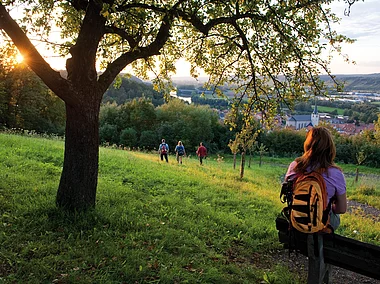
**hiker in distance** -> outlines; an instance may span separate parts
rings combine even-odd
[[[162,162],[164,157],[165,159],[168,164],[168,157],[169,147],[167,143],[166,144],[165,139],[162,139],[161,144],[159,146],[159,152],[161,160]]]
[[[204,146],[202,142],[200,142],[200,146],[198,148],[196,152],[197,156],[199,157],[200,165],[203,165],[203,160],[207,155],[207,150],[205,146]]]
[[[339,214],[345,213],[347,208],[346,187],[346,182],[341,169],[335,165],[334,161],[336,154],[336,148],[330,131],[324,127],[315,127],[308,131],[304,145],[304,152],[302,156],[295,159],[289,166],[285,178],[287,180],[312,172],[316,172],[321,174],[326,186],[327,198],[327,203],[331,202],[330,217],[330,224],[334,231],[340,225],[340,218]],[[329,278],[331,271],[330,265],[324,263],[323,252],[323,236],[318,232],[313,234],[308,234],[308,247],[309,263],[308,284],[321,283]],[[319,255],[315,255],[314,250],[314,245],[318,247]],[[315,273],[309,271],[316,271]]]
[[[178,141],[178,143],[176,147],[175,148],[176,155],[177,161],[180,164],[182,164],[182,160],[183,156],[186,156],[185,146],[184,148],[182,141]]]

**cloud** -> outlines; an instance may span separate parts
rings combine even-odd
[[[380,2],[377,0],[375,1],[367,0],[364,2],[358,2],[354,4],[351,8],[350,16],[344,16],[344,10],[348,7],[346,3],[336,2],[332,5],[332,9],[340,18],[341,16],[341,21],[339,25],[335,25],[334,28],[339,32],[351,38],[357,39],[362,38],[372,37],[376,40],[380,35]]]
[[[360,62],[361,66],[371,68],[378,68],[380,65],[380,60],[376,61],[364,61]]]
[[[357,41],[352,44],[344,44],[342,47],[342,53],[347,54],[351,60],[356,61],[357,65],[348,65],[338,56],[334,56],[334,60],[330,67],[334,73],[344,73],[348,74],[359,73],[363,74],[370,73],[380,73],[380,0],[366,0],[363,2],[359,1],[352,5],[350,15],[345,17],[344,12],[348,5],[341,1],[334,1],[330,6],[333,12],[341,19],[340,23],[332,26],[337,32]]]

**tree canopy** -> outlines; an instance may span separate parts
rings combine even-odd
[[[151,70],[156,76],[155,85],[165,90],[167,82],[175,70],[175,61],[184,57],[191,65],[191,74],[197,78],[200,67],[209,77],[208,88],[220,93],[218,85],[231,84],[236,92],[236,103],[232,110],[242,112],[248,123],[253,112],[264,111],[266,120],[275,113],[280,102],[291,104],[295,100],[321,92],[323,85],[318,79],[318,74],[323,71],[329,74],[329,59],[322,56],[324,51],[333,50],[340,51],[340,44],[351,40],[331,29],[331,24],[339,20],[328,7],[332,0],[280,0],[276,1],[256,0],[217,1],[173,0],[162,1],[144,0],[76,0],[64,1],[42,0],[9,0],[0,2],[0,31],[15,44],[30,67],[54,93],[66,103],[65,159],[57,199],[57,205],[72,209],[80,209],[95,205],[98,166],[99,108],[103,94],[119,73],[127,67],[132,67],[137,77],[145,78]],[[30,39],[36,39],[48,43],[58,54],[70,56],[66,62],[67,78],[50,67]],[[9,13],[14,8],[23,13],[23,18],[12,17]],[[57,27],[62,38],[48,37]]]
[[[198,76],[197,68],[201,68],[210,76],[209,87],[229,83],[236,83],[236,91],[247,96],[252,107],[267,109],[275,100],[292,99],[320,89],[317,76],[321,72],[329,73],[328,62],[321,56],[323,51],[332,48],[339,51],[339,44],[350,39],[331,30],[331,23],[339,20],[327,7],[331,0],[247,1],[90,1],[83,0],[67,1],[15,1],[2,1],[0,26],[12,39],[24,55],[26,61],[37,73],[52,72],[22,32],[8,16],[7,10],[17,7],[24,12],[23,24],[28,34],[35,34],[46,40],[61,55],[71,55],[66,64],[69,78],[88,76],[96,77],[95,66],[102,67],[104,71],[97,81],[105,91],[114,78],[127,66],[131,65],[139,77],[146,78],[148,71],[153,71],[159,78],[168,79],[175,70],[175,61],[184,56],[191,64],[191,75]],[[55,26],[61,31],[61,39],[52,42],[48,36],[52,31]],[[82,61],[82,68],[72,70],[70,62],[74,60]]]

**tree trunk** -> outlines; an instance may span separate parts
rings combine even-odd
[[[262,165],[262,155],[260,152],[259,166],[260,168]]]
[[[236,167],[236,153],[234,153],[233,156],[233,169],[237,168]]]
[[[244,176],[245,160],[245,152],[242,152],[241,157],[240,173],[240,178],[242,179]]]
[[[249,155],[248,168],[251,168],[251,165],[252,155],[250,151]]]
[[[64,163],[56,199],[57,206],[71,211],[76,210],[81,211],[95,206],[97,182],[98,176],[99,146],[99,115],[100,101],[96,99],[96,95],[87,98],[85,102],[81,103],[77,106],[73,107],[66,104],[66,123],[65,142]]]
[[[355,182],[357,183],[358,182],[359,174],[359,167],[357,167],[356,170]]]

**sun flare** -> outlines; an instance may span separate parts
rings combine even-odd
[[[15,59],[17,63],[22,63],[24,59],[24,58],[21,54],[17,54],[17,55]]]

